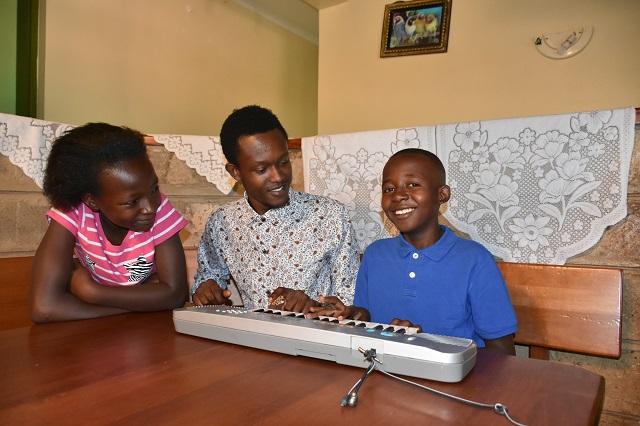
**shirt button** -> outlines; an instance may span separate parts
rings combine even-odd
[[[410,278],[415,278],[416,275],[415,272],[410,272],[409,275]]]
[[[412,257],[415,259],[417,259],[419,257],[418,253],[413,253]]]

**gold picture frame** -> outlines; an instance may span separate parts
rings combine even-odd
[[[452,0],[414,0],[416,1],[397,2],[385,6],[381,44],[380,57],[388,57],[446,52],[448,47],[450,17]]]

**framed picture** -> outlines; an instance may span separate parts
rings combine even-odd
[[[452,0],[413,0],[415,1],[398,2],[385,6],[380,56],[385,57],[447,52],[449,27]]]

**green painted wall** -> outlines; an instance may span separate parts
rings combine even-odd
[[[17,8],[18,0],[0,0],[0,112],[4,113],[15,114],[16,110],[16,62],[17,40]]]

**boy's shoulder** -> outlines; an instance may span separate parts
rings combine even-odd
[[[461,249],[467,251],[476,251],[489,253],[485,246],[478,242],[474,240],[457,235],[451,228],[445,227],[448,231],[444,234],[455,243],[457,249]]]
[[[402,238],[402,236],[395,236],[397,237],[382,238],[374,241],[366,247],[364,251],[363,256],[371,255],[375,255],[380,253],[384,254],[388,254],[388,250],[400,244],[398,240]]]

